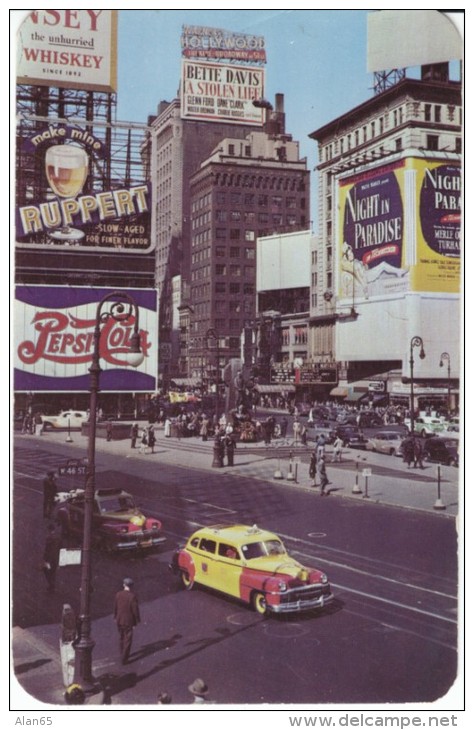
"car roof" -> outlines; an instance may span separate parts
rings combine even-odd
[[[212,535],[219,539],[240,542],[248,542],[272,539],[279,539],[277,535],[267,530],[259,528],[255,525],[251,526],[239,524],[233,525],[217,525],[204,527],[196,531],[192,537],[208,537]]]

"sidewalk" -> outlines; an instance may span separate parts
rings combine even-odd
[[[327,468],[331,499],[344,499],[430,513],[440,519],[457,518],[459,505],[459,470],[452,467],[441,467],[440,499],[438,495],[438,469],[436,464],[427,464],[424,470],[409,470],[399,458],[344,449],[342,463],[331,463],[332,451],[327,449]],[[121,455],[136,463],[168,464],[192,469],[218,471],[234,477],[254,478],[290,490],[304,490],[320,500],[319,489],[314,487],[308,475],[308,466],[311,447],[295,446],[277,441],[267,448],[262,444],[238,444],[234,457],[234,467],[213,468],[213,439],[204,442],[197,438],[176,439],[165,438],[162,430],[157,430],[155,453],[141,454],[138,448],[131,450],[129,440],[107,442],[103,439],[96,439],[96,469],[98,473],[109,466],[110,457]],[[57,626],[37,626],[26,629],[14,627],[11,634],[14,671],[11,678],[12,709],[22,710],[52,707],[65,708],[63,675],[60,660]],[[66,434],[49,432],[41,437],[17,435],[18,446],[48,449],[48,444],[54,444],[56,451],[64,451],[64,458],[83,458],[87,452],[87,438],[76,432],[71,433],[72,441],[66,442]],[[102,702],[103,696],[98,694],[88,700],[88,709],[99,709],[97,705]],[[140,690],[130,684],[130,697],[145,704],[150,699],[138,697]],[[108,665],[107,657],[94,656],[94,667],[98,661],[104,674]],[[120,694],[123,704],[127,703],[127,686]],[[40,695],[45,704],[35,700]],[[290,470],[290,455],[293,459]]]

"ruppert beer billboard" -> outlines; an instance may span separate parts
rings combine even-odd
[[[68,10],[34,10],[29,13],[19,29],[17,48],[17,83],[24,84],[54,86],[111,92],[116,91],[117,63],[117,10]]]
[[[18,244],[37,244],[115,249],[124,252],[150,251],[151,239],[150,233],[151,195],[150,182],[125,185],[110,189],[104,188],[100,176],[94,175],[94,171],[102,168],[109,153],[105,148],[103,141],[86,129],[80,126],[50,123],[39,128],[21,142],[21,152],[26,165],[35,163],[44,179],[39,189],[45,190],[44,195],[19,205],[16,212],[16,236]]]
[[[443,292],[458,293],[460,284],[460,167],[452,163],[410,157],[341,180],[339,186],[339,296],[344,299],[359,298],[366,299],[411,291]]]
[[[15,325],[14,388],[16,392],[84,392],[90,388],[90,369],[93,353],[95,328],[98,304],[112,289],[78,287],[34,286],[17,286],[15,292]],[[101,392],[152,392],[156,389],[158,346],[157,291],[148,289],[134,289],[129,291],[138,306],[140,341],[145,360],[138,368],[130,367],[126,359],[134,324],[132,317],[120,322],[110,318],[101,327],[100,348]]]
[[[244,124],[262,126],[264,119],[264,108],[254,106],[253,102],[264,98],[264,70],[263,65],[266,61],[265,42],[262,36],[231,32],[220,29],[196,26],[183,26],[181,40],[182,51],[181,94],[181,115],[183,119],[190,119]]]

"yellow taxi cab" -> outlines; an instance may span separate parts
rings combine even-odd
[[[201,528],[190,536],[185,546],[178,548],[174,554],[170,567],[174,573],[179,574],[184,587],[188,590],[199,584],[239,599],[251,605],[258,614],[298,612],[324,607],[334,599],[326,574],[321,570],[304,566],[289,556],[281,539],[271,532],[257,526],[235,525],[219,525]]]

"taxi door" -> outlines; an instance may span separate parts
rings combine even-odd
[[[241,597],[240,583],[242,572],[242,561],[237,547],[226,543],[218,543],[217,562],[218,568],[217,572],[218,580],[218,585],[214,586],[219,590],[229,595],[239,598]]]
[[[218,588],[218,567],[216,551],[217,544],[215,540],[203,537],[200,541],[199,545],[194,555],[194,559],[196,571],[195,580],[203,585],[214,588]]]

